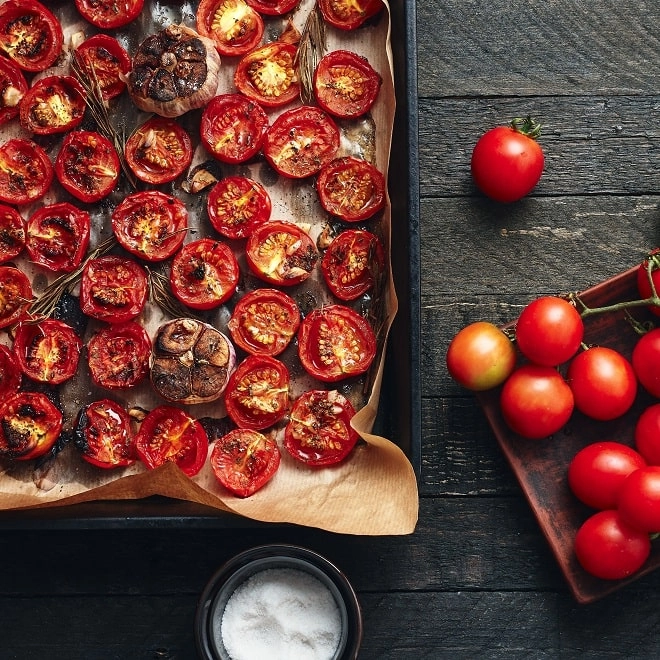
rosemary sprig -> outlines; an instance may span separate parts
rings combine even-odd
[[[172,294],[169,279],[162,271],[147,266],[149,285],[149,298],[151,302],[159,307],[164,312],[174,318],[191,317],[201,320],[203,320],[189,309],[184,307]]]
[[[313,83],[314,73],[319,62],[327,47],[325,24],[317,2],[306,19],[296,56],[296,62],[301,89],[301,98],[304,104],[311,104],[314,100]]]

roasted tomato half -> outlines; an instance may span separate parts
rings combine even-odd
[[[157,185],[173,181],[190,165],[192,158],[192,143],[189,135],[185,129],[172,119],[154,116],[136,129],[126,142],[125,153],[127,163],[138,179],[148,183]]]
[[[263,487],[274,475],[279,467],[281,456],[275,440],[255,430],[243,429],[235,429],[214,442],[210,458],[210,464],[215,476],[224,487],[238,497],[249,497]]]
[[[230,378],[224,395],[228,415],[239,428],[262,430],[271,426],[281,419],[288,410],[290,373],[284,363],[271,357],[262,355],[258,356],[251,355],[241,362]]]
[[[343,30],[353,30],[358,28],[366,21],[379,13],[384,7],[382,0],[317,0],[318,5],[325,21],[334,27]]]
[[[134,321],[107,326],[91,337],[87,344],[88,362],[91,375],[95,383],[99,386],[114,390],[131,388],[143,381],[149,373],[149,363],[151,352],[151,341],[145,329],[138,323]]]
[[[270,16],[280,16],[294,9],[299,4],[300,0],[246,0],[250,6],[263,15]]]
[[[21,372],[17,361],[14,355],[6,345],[0,343],[0,401],[3,401],[18,391],[21,383]]]
[[[89,244],[90,234],[90,217],[88,212],[80,209],[67,202],[62,202],[41,207],[31,215],[26,224],[26,248],[31,260],[35,263],[55,272],[70,272],[76,269],[81,263]]]
[[[80,288],[80,303],[82,311],[89,316],[111,323],[121,323],[135,318],[141,313],[146,303],[148,292],[148,278],[144,268],[135,261],[121,256],[107,255],[87,260],[82,272]]]
[[[200,137],[205,148],[218,160],[232,164],[242,163],[254,157],[260,151],[269,124],[268,117],[261,106],[239,94],[223,94],[213,98],[203,111],[200,126]]]
[[[81,409],[77,419],[75,431],[75,444],[81,452],[83,459],[94,466],[106,469],[128,466],[134,463],[137,457],[135,449],[135,441],[131,426],[131,420],[125,409],[116,402],[109,399],[102,399],[88,404]]]
[[[220,180],[211,190],[207,199],[207,207],[209,218],[215,230],[223,236],[233,239],[241,239],[250,236],[256,228],[262,225],[270,219],[272,204],[269,194],[261,184],[249,178],[240,176],[230,176]]]
[[[307,279],[313,270],[319,257],[319,253],[313,240],[303,229],[293,223],[281,221],[269,221],[254,230],[248,239],[246,246],[246,258],[251,271],[258,277],[267,282],[282,286],[290,286],[298,284]]]
[[[332,242],[324,254],[321,264],[322,273],[329,289],[338,298],[345,301],[354,300],[374,287],[375,283],[380,281],[383,275],[385,266],[384,251],[381,243],[377,236],[364,230],[346,230],[337,236]]]
[[[139,458],[147,468],[154,469],[168,462],[173,462],[188,476],[192,477],[200,471],[206,459],[209,443],[208,438],[201,424],[181,409],[166,404],[153,408],[143,420],[136,438],[136,447]]]
[[[22,72],[12,61],[0,56],[0,125],[4,124],[19,115],[19,105],[21,100],[28,90],[28,86],[25,78]]]
[[[78,11],[85,19],[94,25],[102,29],[111,29],[123,26],[131,22],[139,15],[143,8],[144,0],[75,0],[75,4]]]
[[[299,98],[300,92],[300,86],[296,59],[297,55],[297,47],[293,44],[281,41],[275,41],[259,47],[246,54],[238,63],[234,76],[234,83],[238,90],[250,99],[266,107],[277,107],[285,105]]]
[[[86,108],[85,93],[80,83],[73,76],[50,76],[36,81],[22,99],[20,106],[20,123],[26,130],[38,135],[47,135],[67,132],[75,128],[82,122]]]
[[[315,96],[320,107],[332,115],[341,118],[354,118],[365,114],[370,110],[378,95],[382,82],[381,76],[375,71],[366,58],[351,51],[343,50],[336,50],[330,52],[323,57],[318,64],[314,75],[313,84]]]
[[[359,222],[370,218],[385,206],[385,180],[383,174],[367,161],[351,156],[334,159],[320,170],[316,185],[320,203],[327,212],[347,222]]]
[[[176,198],[156,190],[149,190],[128,195],[116,208],[112,215],[112,223],[113,231],[118,241],[127,251],[149,262],[161,261],[173,255],[182,246],[187,230],[188,215],[185,205]]]
[[[55,162],[55,173],[62,186],[72,195],[81,201],[88,203],[96,202],[110,194],[116,185],[120,174],[120,161],[114,146],[106,137],[94,131],[75,131],[70,133],[65,137]]]
[[[78,365],[82,343],[80,339],[73,328],[62,321],[54,319],[46,319],[38,323],[23,322],[19,324],[14,341],[14,348],[19,365],[23,373],[31,379],[36,381],[57,385],[71,378],[75,375]]]
[[[39,199],[45,195],[51,185],[54,175],[54,169],[48,156],[42,148],[30,140],[16,138],[9,140],[0,146],[0,201],[19,206],[31,203]]]
[[[31,72],[42,71],[53,64],[61,54],[63,43],[63,30],[57,18],[42,4],[33,0],[9,0],[0,6],[0,49],[22,69]]]
[[[218,52],[225,56],[241,56],[260,44],[264,31],[264,21],[259,13],[243,0],[201,0],[197,9],[196,20],[197,31],[203,36],[211,39],[214,43]]]
[[[32,301],[33,295],[31,284],[27,276],[20,269],[10,266],[0,266],[0,328],[12,326],[25,317]]]
[[[8,261],[19,255],[25,247],[26,238],[25,223],[22,217],[17,210],[10,206],[0,204],[0,263]]]
[[[62,413],[44,394],[35,392],[19,392],[0,402],[0,456],[16,460],[29,460],[39,458],[51,450],[61,433],[63,420]]]
[[[131,59],[126,51],[115,38],[105,34],[96,34],[84,41],[75,51],[78,60],[83,70],[91,80],[97,80],[104,99],[108,100],[117,97],[127,88],[124,79],[131,70]]]
[[[301,362],[306,371],[315,378],[325,382],[333,382],[364,373],[372,363],[376,352],[376,338],[374,332],[366,319],[351,309],[343,305],[330,305],[314,310],[303,319],[298,334],[298,349]]]
[[[260,288],[245,294],[236,305],[228,324],[228,328],[235,343],[246,352],[255,355],[276,356],[283,352],[297,332],[300,322],[300,312],[296,303],[290,296],[280,290]]]
[[[293,458],[311,466],[324,466],[339,463],[351,452],[360,437],[350,424],[355,411],[351,403],[341,394],[335,390],[312,390],[306,392],[295,401],[290,412],[290,420],[285,429],[284,447]]]
[[[238,284],[240,273],[238,263],[230,247],[224,243],[208,238],[203,238],[185,245],[174,257],[170,273],[171,290],[179,301],[194,309],[212,309],[227,301],[234,293]]]

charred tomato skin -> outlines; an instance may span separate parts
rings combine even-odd
[[[0,170],[0,201],[10,204],[19,206],[31,203],[43,197],[49,189],[54,177],[54,168],[48,156],[42,147],[30,140],[21,138],[12,138],[0,146],[0,162],[2,166]]]
[[[339,30],[351,31],[358,28],[369,19],[377,15],[384,7],[382,0],[318,0],[318,5],[324,19],[328,23]]]
[[[202,35],[212,40],[219,54],[230,57],[243,55],[258,45],[264,35],[264,22],[260,14],[244,0],[201,0],[196,13],[196,21],[197,31]]]
[[[21,125],[28,131],[34,134],[43,136],[68,132],[80,125],[84,117],[86,107],[85,92],[78,80],[72,76],[50,76],[40,79],[32,85],[21,101],[19,116]],[[54,105],[48,101],[55,98],[59,101]]]
[[[103,33],[98,33],[85,40],[75,51],[86,73],[90,76],[95,75],[100,85],[103,98],[108,101],[118,96],[126,89],[126,84],[123,79],[131,70],[131,58],[115,38]]]
[[[83,18],[100,29],[112,29],[124,26],[136,19],[143,9],[144,4],[144,0],[121,0],[121,2],[117,2],[113,0],[75,0],[76,8]]]

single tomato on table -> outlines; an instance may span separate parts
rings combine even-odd
[[[54,176],[54,169],[48,156],[42,148],[30,140],[15,137],[0,145],[0,201],[10,204],[19,206],[31,203],[43,197],[50,187]]]
[[[66,76],[50,76],[40,79],[32,85],[21,101],[19,114],[20,122],[24,129],[37,135],[47,135],[65,133],[77,127],[82,122],[86,108],[85,91],[75,77]]]
[[[76,7],[80,15],[92,24],[101,29],[112,29],[124,26],[136,19],[142,11],[144,4],[144,0],[94,0],[75,0]]]
[[[324,19],[328,23],[337,29],[349,31],[354,30],[358,28],[369,19],[375,16],[384,9],[384,3],[380,0],[318,0],[318,5]]]
[[[15,208],[4,204],[0,204],[0,263],[6,262],[16,257],[23,251],[26,241],[25,221]]]
[[[21,270],[12,266],[0,266],[0,328],[5,328],[14,325],[27,316],[29,307],[33,297],[32,287],[29,279]]]
[[[90,80],[97,80],[104,100],[109,100],[119,96],[126,88],[125,78],[131,70],[131,59],[126,51],[115,38],[105,34],[100,33],[88,38],[76,48],[75,53],[82,69]]]
[[[212,40],[218,52],[222,55],[230,57],[243,55],[258,45],[264,35],[264,22],[260,14],[244,0],[201,0],[196,13],[196,24],[198,33]]]
[[[21,370],[14,354],[6,345],[0,343],[0,401],[3,401],[18,391],[21,383]]]
[[[27,81],[21,70],[10,60],[4,57],[0,56],[0,125],[4,124],[18,116],[20,102],[28,89]]]

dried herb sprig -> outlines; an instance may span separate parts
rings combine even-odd
[[[296,63],[301,89],[301,98],[304,104],[309,104],[314,101],[313,80],[316,68],[327,47],[326,34],[326,25],[319,8],[318,3],[315,3],[306,20],[301,37],[296,56]]]
[[[149,286],[149,298],[151,302],[159,307],[164,312],[173,318],[192,317],[201,320],[199,316],[195,314],[189,309],[184,307],[172,294],[169,279],[165,273],[158,269],[150,267],[147,267]]]

